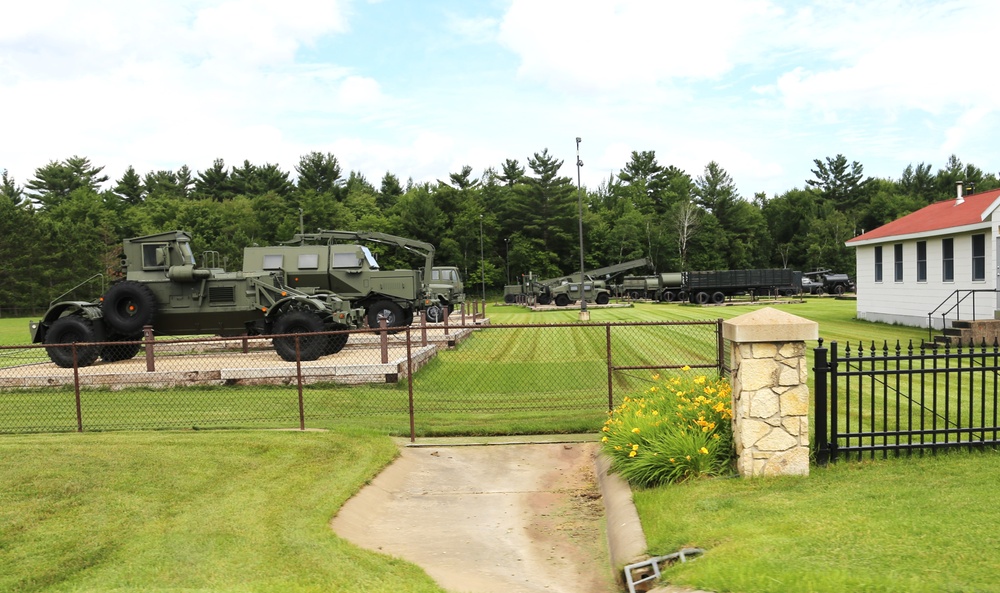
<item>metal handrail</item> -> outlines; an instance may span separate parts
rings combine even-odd
[[[960,306],[970,295],[972,298],[972,321],[976,320],[975,294],[983,292],[996,293],[998,289],[956,289],[928,314],[928,321],[929,339],[933,340],[932,333],[933,335],[932,317],[936,313],[954,297],[956,302],[949,308],[941,314],[942,318],[942,330],[947,327],[947,317],[952,311],[956,312],[956,320],[960,319]]]

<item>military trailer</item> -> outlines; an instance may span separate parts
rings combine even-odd
[[[434,255],[435,249],[431,244],[383,233],[330,230],[322,230],[315,233],[298,233],[290,240],[275,246],[247,247],[244,251],[243,271],[248,272],[262,271],[282,274],[289,286],[317,293],[331,292],[350,302],[352,306],[363,308],[370,327],[377,328],[383,318],[390,328],[406,327],[412,323],[416,311],[423,310],[428,321],[434,323],[443,321],[445,314],[465,299],[457,269],[453,268],[458,282],[435,281]],[[383,270],[368,247],[359,242],[389,244],[417,254],[424,258],[424,267],[420,270]],[[439,279],[444,272],[442,266],[438,273]]]
[[[785,269],[754,269],[752,270],[695,271],[685,272],[685,285],[690,302],[698,304],[721,304],[729,297],[737,295],[748,295],[754,298],[765,294],[782,295],[797,293],[801,286],[801,272]]]
[[[89,366],[99,358],[111,362],[135,357],[141,347],[136,343],[84,346],[73,349],[54,346],[58,344],[104,342],[133,342],[141,339],[144,326],[151,326],[157,336],[200,335],[276,335],[347,330],[363,326],[363,311],[354,308],[334,294],[313,295],[287,287],[279,275],[264,273],[227,272],[219,268],[198,267],[190,244],[191,236],[183,230],[125,239],[123,246],[123,279],[113,284],[101,298],[93,301],[63,301],[52,303],[41,321],[30,323],[32,342],[54,345],[46,349],[51,361],[62,367]],[[296,338],[288,336],[272,339],[274,350],[286,361],[311,360],[340,351],[348,341],[348,333]]]

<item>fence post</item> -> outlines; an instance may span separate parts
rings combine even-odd
[[[421,310],[419,313],[420,320],[421,334],[421,346],[426,347],[428,343],[427,340],[427,329],[426,310]],[[445,316],[447,313],[447,311],[444,307],[442,311]]]
[[[145,353],[147,372],[155,372],[155,365],[153,343],[154,343],[153,330],[152,325],[147,325],[142,328],[144,343]]]
[[[816,460],[819,465],[826,465],[829,461],[829,442],[827,428],[827,413],[828,391],[827,383],[829,368],[827,358],[827,350],[823,345],[823,338],[818,338],[819,345],[814,351],[814,385],[815,389],[814,404],[814,416],[815,426],[813,444],[816,455]]]
[[[388,338],[387,323],[385,317],[380,317],[379,322],[380,347],[381,351],[381,360],[382,364],[388,364]]]
[[[737,457],[737,469],[742,477],[782,475],[809,475],[809,429],[808,424],[809,398],[805,340],[818,340],[818,323],[770,307],[766,307],[723,322],[723,337],[732,341],[731,353],[733,434]]]

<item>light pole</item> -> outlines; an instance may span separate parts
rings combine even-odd
[[[481,213],[480,218],[480,235],[481,257],[482,283],[482,291],[484,307],[486,302],[485,279],[485,265],[483,243],[483,216]]]
[[[512,237],[507,237],[509,238],[505,238],[505,250],[506,254],[505,259],[505,284],[510,285],[509,270],[509,243]]]
[[[580,158],[579,149],[581,138],[576,137],[578,189],[579,225],[580,266],[580,289],[581,307],[579,317],[581,321],[589,320],[589,313],[587,310],[587,304],[584,291],[585,281],[583,225],[581,170],[583,164]]]

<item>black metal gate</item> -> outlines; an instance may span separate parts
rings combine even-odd
[[[906,347],[872,344],[866,349],[860,342],[853,350],[848,343],[841,352],[836,341],[825,347],[821,338],[815,353],[815,448],[818,464],[839,458],[857,458],[920,453],[958,447],[978,448],[998,445],[998,406],[1000,359],[1000,344],[958,347],[922,343],[915,347],[911,341]]]

